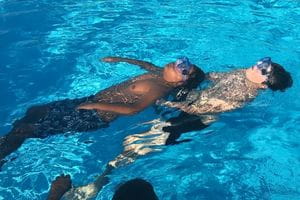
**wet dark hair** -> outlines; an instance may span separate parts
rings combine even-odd
[[[148,182],[142,179],[135,179],[128,181],[119,187],[116,191],[112,199],[113,200],[158,200],[158,197],[157,197],[151,184]]]
[[[292,78],[289,72],[287,72],[281,65],[272,62],[272,69],[268,77],[268,80],[264,83],[273,91],[275,91],[280,90],[282,93],[286,89],[292,86],[293,82]]]

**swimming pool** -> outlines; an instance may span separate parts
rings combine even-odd
[[[205,130],[184,135],[183,138],[193,138],[191,142],[165,148],[164,151],[143,157],[131,165],[115,170],[109,183],[96,198],[100,200],[109,199],[118,184],[135,177],[141,177],[152,183],[160,199],[164,200],[205,199],[300,199],[300,142],[299,129],[300,109],[298,101],[299,96],[300,34],[300,2],[291,0],[224,0],[146,1],[142,0],[106,1],[75,1],[66,0],[58,1],[34,0],[28,1],[0,0],[0,96],[0,136],[10,130],[12,122],[23,115],[26,109],[32,105],[67,98],[75,98],[88,95],[144,72],[134,66],[123,64],[112,65],[98,62],[100,57],[111,55],[125,56],[151,61],[159,66],[171,61],[182,55],[186,55],[195,63],[206,71],[223,71],[251,65],[258,59],[267,55],[283,65],[293,74],[294,86],[285,93],[266,92],[245,108],[221,115],[220,120]],[[16,159],[5,164],[0,175],[0,199],[44,199],[48,191],[50,182],[61,173],[71,174],[75,185],[82,185],[94,180],[95,176],[103,171],[105,164],[122,150],[121,143],[125,136],[139,131],[144,128],[136,125],[159,116],[150,108],[135,116],[121,118],[111,124],[110,128],[88,133],[29,140],[16,152],[9,157]]]

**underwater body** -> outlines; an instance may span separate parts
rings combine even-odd
[[[147,180],[151,183],[160,199],[298,199],[300,195],[300,172],[299,107],[300,25],[300,1],[263,0],[227,1],[223,0],[151,1],[69,1],[24,1],[0,0],[0,96],[0,137],[10,131],[14,121],[22,117],[28,108],[34,105],[69,98],[78,98],[90,95],[118,83],[145,72],[138,67],[123,63],[113,64],[100,62],[99,58],[106,56],[120,56],[146,60],[160,66],[184,55],[206,72],[215,71],[227,71],[253,65],[257,60],[265,56],[269,56],[290,71],[294,80],[294,85],[284,93],[265,91],[259,97],[242,109],[222,114],[219,120],[206,129],[192,132],[182,135],[181,139],[193,139],[189,142],[165,147],[160,151],[140,158],[134,163],[115,170],[110,176],[110,183],[103,188],[96,199],[110,199],[119,184],[133,178],[139,177]],[[123,150],[122,143],[124,137],[148,130],[150,125],[142,123],[161,117],[152,106],[137,115],[122,117],[111,123],[110,127],[86,133],[58,135],[42,139],[29,139],[15,152],[8,157],[9,161],[3,165],[0,175],[0,199],[46,199],[51,181],[61,173],[70,174],[74,185],[81,185],[89,183],[104,170],[106,163],[118,155]]]

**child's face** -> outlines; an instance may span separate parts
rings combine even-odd
[[[175,64],[176,63],[170,63],[166,65],[163,72],[164,79],[169,82],[183,82],[187,80],[188,80],[190,74],[194,71],[193,67],[188,71],[190,72],[185,72],[183,75],[182,71],[178,70]]]
[[[261,69],[259,69],[256,65],[250,68],[249,69],[249,73],[250,71],[249,76],[250,74],[249,78],[254,82],[258,83],[262,83],[266,81],[268,77],[264,74],[262,73]]]

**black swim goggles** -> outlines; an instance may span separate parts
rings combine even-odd
[[[175,66],[177,70],[181,73],[184,81],[188,79],[188,77],[189,73],[192,68],[192,66],[188,58],[186,57],[182,57],[178,59],[177,59],[175,63]]]
[[[262,75],[266,75],[268,77],[270,74],[272,70],[272,62],[270,57],[265,57],[261,59],[260,59],[256,64],[255,66],[261,71]]]

